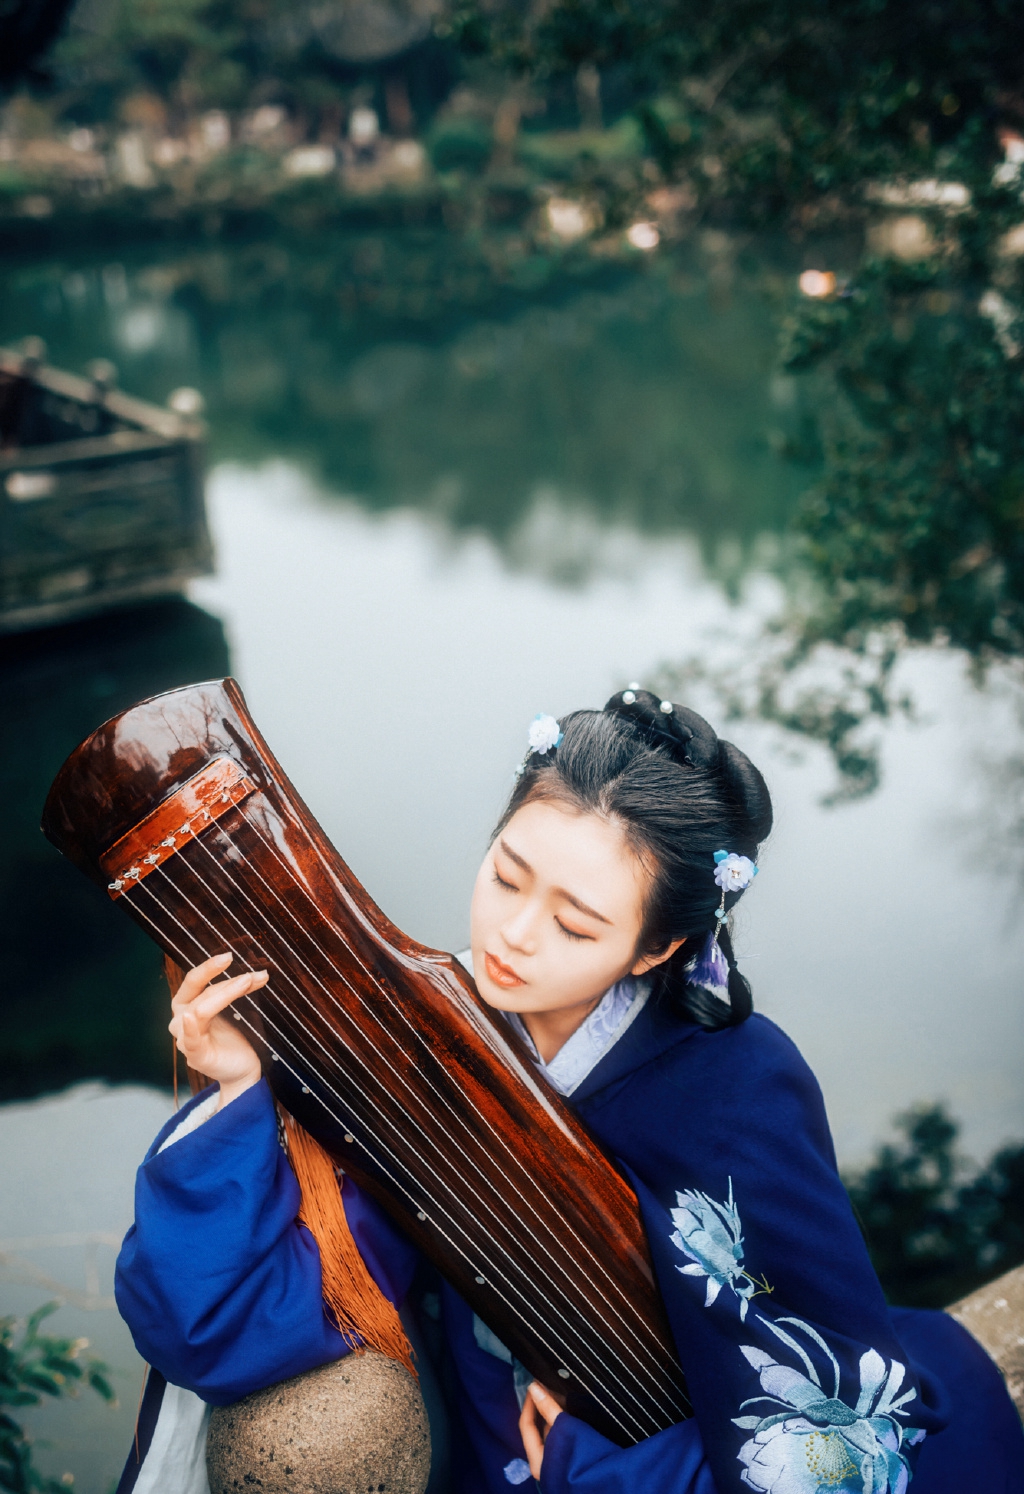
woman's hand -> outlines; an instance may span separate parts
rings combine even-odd
[[[215,977],[224,973],[234,957],[226,953],[214,957],[195,967],[186,974],[172,1000],[172,1017],[169,1028],[179,1051],[184,1054],[189,1065],[220,1084],[220,1109],[258,1081],[261,1076],[260,1060],[238,1024],[220,1015],[234,1000],[263,986],[269,977],[265,971],[244,974],[230,980],[211,985]]]
[[[546,1389],[534,1380],[529,1387],[519,1421],[519,1428],[533,1479],[539,1479],[544,1453],[544,1439],[562,1409]]]

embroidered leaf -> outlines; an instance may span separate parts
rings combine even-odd
[[[732,1419],[733,1424],[744,1430],[756,1430],[760,1424],[760,1418],[753,1416],[740,1416]]]
[[[885,1362],[875,1349],[870,1349],[862,1355],[859,1363],[861,1388],[856,1410],[858,1415],[864,1415],[870,1408],[876,1391],[885,1379]]]
[[[772,1357],[762,1350],[750,1345],[740,1345],[740,1351],[755,1370],[759,1371],[766,1366],[771,1366],[777,1363]]]
[[[775,1365],[763,1369],[760,1376],[762,1385],[765,1390],[801,1410],[807,1410],[825,1401],[820,1386],[815,1385],[799,1372],[785,1366]]]
[[[685,1266],[680,1266],[676,1268],[681,1274],[704,1277],[707,1274],[699,1264],[692,1263]]]
[[[800,1319],[787,1317],[779,1320],[793,1326],[798,1327],[812,1339],[827,1355],[833,1367],[834,1375],[834,1381],[833,1396],[838,1398],[840,1385],[840,1371],[838,1361],[826,1341],[807,1323]]]
[[[903,1364],[894,1360],[891,1366],[888,1379],[882,1396],[876,1409],[883,1413],[895,1405],[901,1404],[906,1397],[901,1397],[899,1401],[894,1400],[905,1376],[905,1368]]]
[[[820,1380],[816,1370],[809,1356],[794,1338],[766,1317],[762,1316],[761,1320],[769,1330],[796,1352],[806,1366],[810,1378],[814,1384],[820,1387]]]

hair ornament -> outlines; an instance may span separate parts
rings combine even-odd
[[[715,883],[725,892],[740,892],[749,886],[758,872],[758,868],[748,857],[720,850],[713,853],[716,866],[714,877]]]
[[[538,713],[529,727],[528,740],[530,751],[543,755],[557,748],[563,739],[563,734],[556,718],[549,714]]]
[[[667,700],[662,700],[660,703],[660,709],[663,714],[668,715],[672,715],[674,708],[673,703]]]
[[[717,932],[708,934],[700,953],[692,957],[684,967],[688,984],[704,987],[722,1001],[729,1002],[729,969],[727,960],[719,944]]]

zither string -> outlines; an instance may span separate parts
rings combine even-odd
[[[601,1384],[599,1379],[597,1392],[590,1386],[591,1392],[603,1401],[605,1397],[610,1397],[619,1408],[623,1415],[636,1423],[641,1435],[650,1435],[649,1431],[636,1418],[636,1413],[629,1411],[620,1401],[608,1385]],[[412,1206],[418,1208],[421,1201],[414,1196],[407,1186],[386,1167],[382,1166],[379,1159],[363,1142],[359,1143],[372,1159],[377,1167],[386,1174],[399,1191],[406,1196]],[[197,939],[157,897],[150,887],[145,889],[157,904],[160,909],[174,921],[190,941],[194,943],[204,959],[209,956]],[[367,1120],[365,1114],[360,1116],[360,1121],[373,1134],[375,1124],[379,1126],[380,1116],[369,1096],[358,1086],[353,1085],[362,1099],[367,1102],[373,1114],[373,1120]],[[435,1222],[435,1226],[456,1252],[476,1271],[477,1267],[471,1255],[442,1227]],[[562,1339],[557,1330],[560,1319],[556,1316],[553,1322],[532,1329],[541,1343],[556,1360],[562,1356],[552,1348],[541,1328],[545,1326],[555,1329],[557,1338]],[[172,888],[187,902],[217,937],[231,947],[230,943],[209,919],[197,909],[188,897],[171,883]],[[513,1282],[509,1280],[499,1268],[498,1273],[505,1282],[506,1286],[519,1297],[527,1309],[524,1315],[528,1322],[534,1305]],[[471,1250],[476,1250],[472,1239],[461,1224],[441,1204],[441,1211],[451,1224],[469,1243]],[[352,1103],[351,1097],[343,1097],[325,1077],[321,1074],[320,1077],[327,1087],[343,1106],[355,1113],[356,1108]],[[264,1012],[264,1017],[288,1046],[299,1052],[295,1047],[294,1041]],[[330,1061],[331,1055],[315,1035],[299,1020],[297,1024],[321,1049]],[[135,910],[165,939],[166,933],[134,903]],[[318,1094],[317,1098],[338,1125],[344,1127],[345,1123]],[[499,1256],[504,1255],[501,1245],[484,1230],[483,1237],[496,1251]],[[401,1170],[403,1165],[382,1136],[377,1138]],[[522,1308],[516,1309],[502,1291],[492,1283],[492,1287],[513,1312],[522,1313]],[[634,1435],[623,1423],[620,1417],[606,1405],[605,1409],[628,1435]],[[259,1032],[242,1014],[238,1013],[238,1018],[243,1021],[257,1039],[265,1041]],[[563,1351],[567,1350],[575,1360],[579,1359],[579,1349],[572,1350],[569,1345],[562,1340],[561,1347]],[[301,1084],[302,1076],[286,1061],[285,1066]],[[188,963],[188,956],[174,943],[175,952]],[[572,1326],[561,1321],[562,1330],[573,1334]],[[601,1370],[608,1371],[613,1367],[606,1362],[599,1362]],[[625,1390],[631,1399],[637,1399],[628,1388],[620,1384],[620,1390]],[[588,1354],[594,1353],[583,1340],[584,1351]],[[363,1063],[362,1068],[373,1077],[372,1071]],[[407,1137],[399,1137],[402,1142],[409,1146]],[[416,1152],[419,1161],[422,1163],[426,1160]],[[299,1057],[308,1063],[308,1058],[299,1053]],[[594,1372],[589,1370],[585,1378],[589,1378]],[[586,1384],[584,1375],[580,1374],[581,1381]],[[200,879],[200,885],[209,890],[206,886]],[[438,1149],[438,1155],[443,1158],[443,1153]],[[649,1416],[651,1411],[645,1409],[645,1414]],[[581,1373],[577,1362],[577,1374]],[[141,882],[138,884],[145,887],[145,883]],[[453,1191],[445,1185],[448,1192]]]
[[[399,1192],[403,1193],[413,1207],[419,1208],[420,1201],[416,1197],[402,1181],[394,1175],[362,1141],[358,1142],[370,1157],[376,1167],[380,1169],[391,1181]],[[360,1121],[373,1134],[373,1122],[366,1119],[365,1115],[360,1115],[356,1107],[352,1102],[351,1097],[346,1098],[340,1095],[334,1086],[321,1074],[319,1078],[339,1101],[344,1106],[354,1115],[358,1115]],[[641,1435],[649,1435],[650,1431],[644,1428],[641,1422],[636,1418],[635,1414],[624,1408],[608,1387],[598,1382],[599,1389],[595,1391],[591,1386],[591,1392],[600,1402],[602,1399],[601,1392],[610,1397],[619,1407],[623,1414],[633,1420],[640,1429]],[[201,955],[205,958],[209,957],[193,934],[161,903],[152,889],[145,888],[164,913],[167,913],[197,947]],[[435,1226],[440,1234],[446,1239],[456,1253],[462,1256],[475,1272],[479,1269],[473,1259],[444,1228],[435,1222]],[[307,1065],[309,1061],[308,1056],[301,1054],[290,1037],[265,1012],[260,1014],[284,1042],[295,1050]],[[320,1095],[313,1096],[323,1105],[327,1112],[338,1125],[344,1127],[345,1123],[331,1108]],[[442,1211],[451,1224],[460,1231],[474,1249],[473,1242],[463,1227],[441,1206]],[[533,1331],[544,1346],[556,1359],[562,1357],[553,1350],[540,1328],[534,1327]],[[243,1022],[260,1042],[266,1040],[254,1026],[240,1013],[236,1013],[237,1019]],[[283,1062],[283,1066],[301,1083],[301,1076],[286,1060],[282,1060],[278,1053],[272,1052],[273,1059]],[[135,911],[166,939],[166,935],[153,920],[134,904]],[[314,1034],[310,1032],[302,1023],[298,1022],[299,1027],[306,1032],[321,1049],[330,1061],[331,1056],[329,1052]],[[518,1287],[504,1278],[510,1289],[518,1295],[529,1309],[533,1306],[529,1298],[525,1297]],[[606,1404],[605,1409],[608,1413],[629,1436],[634,1434],[624,1425],[622,1421]],[[379,1136],[376,1138],[401,1169],[402,1165],[400,1159],[396,1157],[384,1139]],[[514,1312],[521,1312],[521,1309],[516,1309],[501,1290],[492,1283],[492,1287],[506,1304]],[[222,934],[208,919],[204,919],[217,937],[225,942]],[[369,1097],[357,1086],[353,1086],[361,1096],[372,1108],[373,1104]],[[497,1247],[498,1253],[502,1253],[497,1241],[493,1240],[485,1231],[484,1238],[492,1245]],[[182,958],[188,959],[176,944],[174,944],[175,951]],[[586,1375],[580,1374],[581,1381],[586,1385]],[[610,1367],[601,1361],[601,1368],[606,1369]],[[562,1349],[569,1349],[568,1345],[563,1342]],[[529,1321],[529,1313],[524,1313],[524,1317]],[[569,1350],[570,1354],[575,1353],[578,1357],[578,1351]],[[375,1114],[375,1118],[379,1123],[379,1115]],[[182,893],[185,901],[190,901]],[[649,1409],[645,1414],[650,1415]],[[654,1430],[658,1429],[655,1423]],[[580,1373],[577,1365],[577,1373]],[[593,1374],[593,1370],[587,1373]]]
[[[271,883],[262,877],[257,866],[246,858],[247,867],[290,917],[302,937],[306,939],[351,991],[351,985],[333,963],[331,957],[317,942],[312,932],[301,923],[292,909],[285,903]],[[347,950],[386,1000],[394,1013],[403,1022],[419,1045],[432,1057],[422,1036],[411,1022],[399,1003],[359,957],[357,952],[345,941]],[[502,1172],[502,1176],[550,1239],[557,1245],[572,1267],[577,1265],[564,1241],[547,1226],[529,1198],[506,1172]],[[445,1094],[432,1080],[428,1069],[424,1074],[427,1084],[439,1101],[458,1122],[467,1136],[481,1148],[483,1143],[459,1112],[453,1109]],[[615,1303],[608,1298],[597,1283],[592,1282],[601,1300],[618,1319],[623,1329],[634,1338],[643,1352],[648,1354],[649,1348],[636,1332],[635,1324],[624,1317]],[[505,1137],[495,1128],[483,1113],[478,1113],[490,1133],[517,1165],[529,1182],[533,1181],[521,1160],[510,1148]],[[597,1256],[591,1251],[570,1226],[570,1232],[578,1242],[585,1257],[617,1288],[618,1284],[609,1275]],[[294,885],[302,889],[315,911],[324,916],[287,865],[277,857],[279,863]],[[422,1104],[420,1097],[410,1085],[403,1074],[392,1066],[392,1072],[415,1102]],[[623,1343],[622,1347],[636,1363],[639,1370],[650,1372],[650,1366],[644,1363],[628,1343]],[[353,1021],[332,991],[318,982],[327,992],[329,998],[338,1010],[349,1022]],[[365,1011],[389,1038],[393,1035],[371,1007],[363,1007]],[[288,945],[289,950],[313,979],[318,978],[293,947]],[[486,1184],[487,1178],[473,1158],[465,1153],[465,1159]],[[548,1249],[530,1226],[526,1225],[526,1231],[540,1250]],[[223,870],[204,841],[200,839],[199,844],[218,870]],[[240,884],[236,889],[241,892],[255,912],[262,914],[263,910],[250,898]],[[237,851],[237,844],[218,823],[216,828],[232,848]],[[247,823],[269,849],[274,850],[247,817]],[[601,1320],[610,1332],[615,1332],[610,1322],[599,1312]],[[655,1387],[660,1391],[665,1388],[655,1375]],[[383,1056],[374,1045],[374,1051]]]
[[[422,1101],[417,1093],[408,1083],[401,1071],[388,1062],[387,1058],[358,1025],[337,999],[333,992],[329,990],[310,968],[296,948],[286,940],[282,929],[278,926],[275,930],[288,951],[312,979],[317,982],[341,1015],[358,1031],[359,1035],[371,1043],[373,1050],[382,1061],[387,1064],[396,1080],[401,1083],[416,1104],[422,1106]],[[333,963],[329,955],[316,942],[311,932],[302,925],[296,916],[281,899],[274,888],[262,877],[254,863],[246,858],[246,865],[250,872],[260,881],[264,888],[272,893],[275,898],[290,916],[303,939],[307,940],[349,990],[359,999],[358,993],[354,991],[350,983],[341,971]],[[449,1111],[460,1123],[467,1136],[479,1146],[483,1146],[481,1139],[476,1135],[461,1116],[451,1108],[443,1094],[430,1079],[429,1073],[424,1076],[433,1092]],[[384,986],[373,976],[369,976],[382,995],[386,997],[394,1010],[399,1013],[419,1043],[424,1046],[421,1038],[393,998],[389,997]],[[526,1207],[529,1208],[543,1228],[543,1221],[533,1208],[528,1199],[506,1173],[502,1172],[503,1179],[518,1196]],[[257,905],[240,884],[235,884],[237,889],[246,899],[253,911],[260,916],[265,916],[263,909]],[[372,1009],[364,1006],[363,1009],[366,1014],[372,1016],[386,1037],[393,1038],[392,1034]],[[223,872],[224,868],[216,859],[203,841],[198,841],[201,847],[214,866],[215,870]],[[527,1231],[539,1249],[551,1258],[549,1249],[528,1226]],[[486,1176],[471,1156],[464,1154],[466,1159],[487,1186],[488,1180]],[[628,1345],[623,1345],[636,1361],[640,1370],[650,1373],[650,1365],[640,1360]],[[221,906],[241,929],[242,926],[236,915],[224,904],[223,900],[218,897]],[[656,1393],[661,1393],[664,1389],[664,1385],[655,1373],[652,1377]],[[221,829],[221,833],[233,850],[238,851],[237,843]],[[625,1322],[617,1312],[616,1313],[624,1327],[635,1334],[633,1325]],[[611,1332],[615,1331],[603,1314],[599,1315],[606,1328]],[[614,1313],[615,1308],[602,1293],[601,1298]],[[561,1245],[557,1237],[552,1231],[548,1230],[551,1239]],[[488,1127],[496,1138],[500,1140],[500,1133],[494,1131],[493,1127]],[[436,1117],[431,1113],[427,1111],[429,1118],[433,1121]],[[354,955],[351,947],[346,942],[346,949]],[[370,974],[355,955],[365,973]],[[190,866],[189,869],[198,877],[195,869]],[[646,1351],[648,1347],[641,1342],[641,1347]],[[517,1225],[521,1222],[517,1217],[515,1221]],[[597,1260],[591,1254],[590,1260]],[[576,1265],[569,1256],[570,1263]],[[308,997],[303,993],[304,998],[308,1001]],[[568,1255],[563,1245],[562,1250]],[[589,1254],[584,1246],[585,1253]],[[213,896],[217,897],[216,891]]]
[[[372,981],[398,1018],[403,1022],[419,1045],[426,1047],[425,1041],[409,1018],[401,1004],[360,957],[336,922],[328,918],[293,871],[281,857],[273,843],[264,836],[258,826],[239,805],[242,818],[276,860],[293,886],[299,889],[316,914],[333,929],[363,973]],[[318,944],[311,931],[307,930],[273,886],[262,877],[257,866],[247,859],[247,866],[287,913],[300,931],[332,969],[336,970],[330,955]],[[510,1145],[506,1137],[496,1129],[484,1113],[480,1111],[480,1119],[498,1144],[529,1182],[533,1180],[521,1157]],[[621,1292],[619,1285],[606,1269],[599,1256],[593,1253],[583,1239],[569,1225],[569,1231],[584,1254],[616,1291]],[[453,1110],[445,1094],[435,1085],[427,1072],[425,1076],[429,1085],[442,1104],[456,1117],[470,1136],[478,1139],[458,1112]],[[626,1320],[615,1303],[601,1293],[602,1299],[626,1329],[636,1335],[635,1325]],[[544,1222],[529,1200],[504,1172],[504,1176],[543,1229]],[[551,1237],[563,1251],[571,1265],[577,1265],[562,1238],[551,1232]],[[237,849],[237,845],[219,823],[215,827],[233,849]],[[388,1031],[372,1009],[366,1008],[384,1032]],[[622,1297],[627,1309],[633,1315],[633,1307],[628,1298]],[[200,841],[208,856],[217,864],[207,846]]]
[[[295,948],[289,942],[280,928],[271,924],[273,931],[277,936],[281,943],[288,952],[306,972],[310,977],[324,992],[334,1003],[341,1015],[343,1015],[359,1036],[365,1039],[366,1035],[354,1020],[336,1000],[328,989],[315,973],[309,967]],[[203,881],[195,867],[191,865],[190,860],[185,860],[184,864],[199,884],[204,891],[210,893],[220,905],[229,918],[238,925],[238,926],[244,937],[251,937],[265,959],[269,959],[268,953],[264,947],[256,941],[254,936],[249,935],[247,930],[242,926],[237,916],[224,902],[215,889],[210,884]],[[282,971],[289,983],[299,996],[310,1005],[310,999],[306,992],[301,989],[286,971]],[[381,1061],[389,1067],[395,1078],[400,1078],[399,1074],[389,1062],[386,1055],[374,1044],[371,1043],[374,1051]],[[245,893],[244,889],[237,889],[242,891],[243,896],[245,896],[250,905],[259,916],[265,918],[266,916],[265,910],[261,908]],[[621,1387],[630,1399],[635,1400],[638,1406],[642,1404],[637,1398],[632,1388],[628,1383],[620,1382]],[[335,966],[331,965],[332,972],[339,977],[352,993],[358,997],[358,993],[355,992],[343,974]],[[212,856],[207,847],[203,844],[203,849],[213,862],[215,870],[223,872],[223,867]],[[186,896],[181,888],[176,887],[175,889],[181,897],[185,897],[189,902],[195,912],[199,913],[200,911]],[[541,1292],[540,1293],[548,1307],[554,1311],[554,1303],[549,1299],[545,1293]],[[457,1202],[461,1201],[458,1196],[446,1182],[444,1185],[449,1193]],[[568,1306],[572,1309],[572,1304],[570,1300],[566,1295],[563,1289],[560,1293]],[[664,1387],[655,1378],[654,1383],[657,1392],[662,1392]],[[419,1160],[425,1164],[427,1160],[418,1152],[415,1153]],[[539,1240],[534,1237],[535,1242],[543,1252],[544,1248]],[[246,863],[250,870],[255,870],[252,866],[252,862]],[[374,1077],[373,1070],[367,1067],[367,1071]],[[309,1029],[304,1028],[311,1037],[313,1035]],[[407,1144],[411,1145],[406,1138],[402,1138]],[[232,841],[230,842],[235,850],[237,848]],[[301,925],[297,925],[304,934],[305,930],[301,930]],[[436,1148],[441,1156],[440,1148]],[[414,1092],[410,1091],[416,1099]],[[662,1411],[667,1409],[663,1406]],[[606,1327],[609,1326],[606,1322]],[[314,1013],[316,1009],[314,1006]]]

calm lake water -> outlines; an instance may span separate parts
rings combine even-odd
[[[277,260],[276,278],[252,252],[154,255],[132,264],[75,261],[6,267],[0,341],[41,333],[55,362],[78,369],[93,355],[114,357],[126,388],[161,400],[176,384],[198,385],[208,397],[213,462],[208,493],[219,571],[192,587],[190,599],[2,644],[3,783],[11,820],[0,860],[5,928],[0,1127],[0,1311],[25,1311],[63,1287],[58,1326],[89,1335],[120,1373],[120,1412],[81,1403],[37,1418],[49,1469],[73,1468],[84,1494],[103,1494],[127,1449],[141,1368],[109,1303],[115,1243],[131,1218],[132,1173],[168,1107],[169,1050],[158,960],[148,941],[43,842],[35,827],[46,787],[66,753],[101,720],[144,694],[231,670],[284,767],[371,894],[413,936],[449,950],[465,945],[471,882],[534,714],[594,704],[665,662],[751,636],[782,595],[764,566],[800,490],[814,477],[805,390],[773,372],[773,312],[792,284],[784,256],[748,257],[713,236],[675,262],[536,304],[428,324],[353,316],[330,293],[330,252]],[[1021,747],[1010,702],[967,687],[954,660],[922,655],[907,672],[922,707],[920,724],[887,730],[883,789],[867,802],[825,810],[830,765],[751,724],[730,732],[764,768],[777,802],[777,826],[739,920],[738,949],[759,1005],[792,1034],[820,1076],[842,1160],[860,1161],[909,1104],[943,1098],[962,1122],[964,1151],[980,1159],[1001,1141],[1023,1136],[1021,954],[1012,881],[992,869],[1000,822],[990,763]]]

